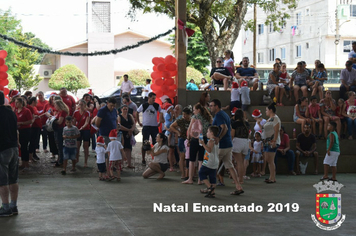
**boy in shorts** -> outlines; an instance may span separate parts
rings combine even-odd
[[[63,169],[61,172],[62,175],[66,175],[66,169],[68,160],[72,160],[72,167],[71,172],[77,171],[76,170],[75,166],[77,161],[76,157],[77,143],[77,138],[80,137],[80,132],[76,126],[73,126],[72,122],[73,118],[71,116],[67,116],[65,119],[65,123],[66,125],[63,130]]]
[[[123,150],[123,148],[122,144],[118,141],[117,140],[117,131],[118,130],[114,129],[110,131],[109,136],[110,141],[106,150],[108,154],[109,158],[109,178],[108,180],[110,181],[115,179],[114,172],[115,170],[117,173],[117,181],[121,180],[120,176],[121,162],[123,157],[125,161],[127,159]]]
[[[325,180],[338,181],[336,180],[336,176],[337,168],[336,167],[338,158],[340,154],[339,141],[338,135],[336,131],[337,126],[336,122],[332,121],[327,125],[327,130],[331,132],[329,134],[327,137],[327,152],[323,163],[324,165],[324,176],[319,180]],[[332,170],[332,178],[328,179],[328,172],[330,166]]]
[[[243,109],[245,119],[247,118],[247,114],[246,113],[248,109],[248,107],[251,103],[250,94],[250,89],[249,89],[247,81],[243,80],[241,83],[241,87],[240,89],[241,95],[242,111]]]
[[[106,167],[105,156],[106,148],[104,138],[101,136],[99,136],[96,141],[97,143],[95,150],[97,157],[97,161],[96,161],[99,172],[99,180],[103,181],[104,180],[108,179],[107,175],[106,174]]]

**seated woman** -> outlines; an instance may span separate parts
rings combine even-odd
[[[325,98],[321,100],[320,101],[321,114],[323,115],[324,125],[324,138],[326,139],[328,134],[327,131],[327,127],[330,121],[335,121],[337,124],[337,132],[339,137],[340,137],[341,125],[340,117],[336,116],[335,109],[336,111],[336,102],[332,97],[331,91],[326,91],[325,94]]]
[[[293,121],[298,124],[301,124],[302,132],[304,132],[304,126],[307,122],[309,125],[311,121],[309,117],[308,100],[308,98],[306,97],[302,97],[302,98],[298,100],[296,105],[295,106],[294,110]]]
[[[299,62],[298,61],[296,70],[292,73],[291,78],[292,76],[291,82],[291,86],[294,81],[294,85],[293,87],[295,100],[298,101],[299,97],[299,90],[301,90],[303,94],[303,97],[307,97],[307,80],[310,80],[310,76],[307,70],[305,70],[305,69],[302,62]]]
[[[271,95],[273,91],[275,94],[277,106],[282,106],[282,100],[284,92],[284,86],[279,86],[279,77],[281,76],[281,72],[280,70],[281,66],[279,63],[275,63],[273,67],[273,71],[270,72],[267,84],[267,89],[270,95]]]
[[[211,87],[210,82],[209,84],[205,78],[202,78],[201,80],[201,84],[199,85],[199,89],[202,90],[211,90]]]
[[[346,100],[345,105],[345,109],[343,114],[347,122],[348,139],[351,140],[353,139],[352,134],[353,136],[353,132],[356,128],[356,117],[354,112],[356,108],[356,104],[355,93],[356,92],[350,91],[348,93],[348,100]]]
[[[153,148],[149,151],[148,152],[154,156],[153,162],[149,163],[148,167],[144,172],[142,176],[144,177],[142,178],[148,178],[156,174],[160,174],[158,178],[156,179],[160,179],[164,178],[165,174],[164,172],[169,168],[168,159],[168,152],[169,148],[167,145],[168,140],[164,133],[158,133],[156,137],[156,143]]]

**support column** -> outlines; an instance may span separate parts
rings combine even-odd
[[[176,13],[175,12],[176,17],[175,21],[176,27],[175,50],[177,62],[177,70],[178,72],[175,79],[177,84],[177,88],[178,104],[180,104],[185,107],[187,104],[186,77],[186,67],[187,63],[186,58],[186,47],[185,43],[183,39],[183,31],[178,29],[178,25],[177,22],[179,18],[186,25],[186,0],[175,0],[176,7],[175,5]]]

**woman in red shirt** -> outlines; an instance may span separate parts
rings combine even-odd
[[[54,102],[54,98],[55,94],[51,95],[49,99],[49,102],[45,105],[43,109],[44,113],[43,112],[41,121],[42,119],[43,124],[46,124],[47,119],[48,119],[46,115],[44,114],[48,113],[53,116],[55,111]],[[58,150],[55,142],[54,135],[54,131],[47,131],[46,128],[43,128],[47,134],[49,141],[50,152],[52,153],[52,157],[54,158],[57,154],[58,156]]]
[[[85,159],[84,162],[84,167],[87,167],[87,163],[89,152],[90,132],[90,112],[86,110],[87,106],[87,105],[86,101],[82,99],[82,100],[79,101],[79,110],[76,110],[73,115],[73,121],[75,122],[74,125],[78,128],[80,132],[80,136],[77,140],[77,154],[76,152],[77,164],[79,161],[79,155],[82,139],[83,141],[84,155]]]
[[[31,113],[30,110],[25,107],[24,108],[25,103],[23,99],[20,97],[15,99],[15,109],[14,111],[17,117],[17,122],[19,134],[19,142],[21,146],[21,154],[22,164],[19,168],[20,170],[24,170],[24,169],[29,167],[29,144],[31,137],[31,125],[33,121],[33,118]]]
[[[54,136],[56,144],[58,151],[58,160],[55,164],[54,167],[60,167],[63,163],[63,129],[65,125],[65,117],[69,115],[69,110],[66,104],[61,100],[57,100],[54,102],[54,106],[57,112],[54,116],[57,119],[54,123],[58,126],[56,128],[54,131]],[[50,120],[53,116],[51,115],[47,112],[46,115]]]
[[[40,137],[40,133],[42,126],[41,119],[40,119],[38,111],[36,107],[37,103],[37,101],[36,97],[31,97],[29,100],[29,104],[27,108],[29,108],[31,110],[34,122],[33,123],[31,129],[31,137],[29,151],[30,154],[29,155],[30,160],[34,161],[35,162],[40,159],[38,157],[36,154],[36,149],[39,145]]]
[[[42,135],[42,143],[44,152],[46,153],[48,152],[47,147],[47,142],[48,136],[47,131],[45,127],[46,120],[47,120],[46,116],[42,116],[41,119],[41,131],[40,135]],[[42,114],[45,112],[44,109],[46,104],[48,104],[48,102],[49,101],[45,100],[44,95],[42,91],[37,92],[37,96],[38,98],[36,107],[40,116]],[[39,149],[39,146],[36,148]]]

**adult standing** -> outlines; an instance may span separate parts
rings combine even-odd
[[[212,117],[208,110],[199,103],[193,106],[193,115],[188,130],[187,138],[190,149],[189,150],[189,179],[181,183],[188,184],[193,184],[193,179],[195,168],[195,161],[198,154],[198,160],[199,164],[198,169],[198,173],[203,161],[205,151],[204,147],[199,144],[199,136],[202,135],[203,137],[204,143],[207,143],[207,136],[206,136],[208,129],[212,122]],[[198,183],[200,185],[200,179]]]
[[[183,114],[181,118],[178,117],[176,121],[170,126],[170,132],[174,132],[178,136],[178,140],[179,160],[179,166],[181,175],[181,179],[185,179],[184,163],[185,159],[185,151],[186,153],[184,142],[187,138],[187,132],[190,124],[192,112],[190,108],[186,106],[183,110]]]
[[[41,120],[39,116],[39,113],[36,107],[37,103],[37,98],[32,96],[29,100],[29,105],[26,107],[31,110],[33,119],[33,122],[31,128],[31,136],[29,150],[29,159],[35,162],[40,159],[39,158],[36,154],[36,149],[39,145],[41,128],[42,126]]]
[[[47,131],[45,127],[46,120],[47,120],[46,116],[41,116],[41,131],[40,135],[42,135],[42,146],[45,153],[49,152],[48,151],[47,149],[48,141],[48,136]],[[36,107],[40,115],[44,114],[45,110],[44,109],[46,105],[48,102],[44,97],[44,93],[41,91],[40,90],[37,94],[37,103]],[[39,147],[38,148],[39,150]]]
[[[43,120],[45,125],[48,118],[45,114],[48,113],[52,116],[54,115],[55,109],[54,104],[54,100],[55,94],[51,94],[49,98],[49,100],[48,104],[46,104],[44,108],[44,112],[42,115],[41,120]],[[44,127],[47,133],[49,142],[50,152],[52,153],[52,157],[55,158],[58,154],[58,150],[55,141],[54,135],[54,131],[47,131],[46,127]]]
[[[242,110],[237,110],[235,113],[234,117],[234,121],[232,121],[231,137],[233,138],[233,144],[232,153],[236,163],[237,163],[238,176],[240,184],[241,183],[243,183],[243,178],[245,175],[246,170],[244,167],[244,158],[249,152],[249,123],[244,120],[244,114]]]
[[[228,69],[223,66],[224,65],[223,63],[224,59],[222,57],[218,57],[216,60],[216,67],[211,69],[210,76],[212,80],[213,82],[214,80],[214,84],[223,84],[224,88],[224,90],[227,90],[229,82],[232,78],[232,77]]]
[[[297,175],[296,174],[294,171],[295,155],[293,151],[293,150],[290,149],[290,140],[288,134],[285,133],[285,129],[284,126],[281,126],[280,133],[281,141],[280,145],[277,150],[277,152],[275,158],[275,165],[277,169],[277,165],[278,159],[283,158],[287,158],[288,168],[289,174],[293,175]]]
[[[54,167],[60,167],[63,163],[63,155],[64,157],[63,150],[63,129],[65,126],[65,119],[69,114],[69,109],[65,103],[61,100],[56,100],[54,103],[54,108],[55,106],[56,113],[54,113],[54,117],[57,118],[55,122],[57,126],[55,130],[54,131],[54,135],[55,141],[58,151],[58,160],[55,164]],[[53,116],[50,113],[46,113],[46,115],[50,120]]]
[[[144,102],[147,102],[148,100],[148,95],[151,91],[152,93],[151,86],[151,79],[146,79],[146,84],[144,88],[143,89],[142,95]]]
[[[304,127],[304,131],[297,136],[296,151],[296,156],[297,174],[299,175],[301,174],[299,164],[299,158],[303,156],[306,157],[314,157],[314,165],[315,169],[314,174],[318,174],[318,152],[316,152],[317,147],[316,144],[316,140],[315,136],[311,133],[311,128],[310,124],[305,124]]]
[[[356,69],[352,68],[353,62],[351,61],[347,61],[345,64],[346,69],[341,70],[340,77],[341,84],[340,89],[340,93],[339,91],[340,98],[342,98],[346,100],[346,94],[348,91],[352,91],[356,92]]]
[[[137,105],[133,102],[132,101],[128,95],[124,95],[123,100],[123,104],[127,106],[128,107],[128,111],[130,115],[131,114],[134,118],[137,116]],[[135,121],[136,123],[136,120]]]
[[[87,102],[83,99],[82,98],[79,102],[79,109],[74,112],[73,117],[73,122],[80,132],[80,136],[77,139],[76,164],[77,163],[79,162],[79,157],[80,149],[82,141],[83,141],[84,156],[84,167],[87,167],[87,163],[89,154],[90,135],[90,116],[91,116],[89,111],[87,111]]]
[[[211,112],[216,115],[213,120],[213,124],[219,127],[220,131],[218,139],[219,139],[219,161],[222,161],[226,169],[229,169],[231,176],[233,179],[235,184],[236,190],[230,193],[233,195],[239,195],[245,192],[244,191],[237,177],[236,171],[232,163],[231,157],[232,155],[232,150],[231,127],[231,122],[229,117],[221,108],[221,102],[217,99],[213,99],[209,105]]]
[[[33,117],[29,109],[28,109],[24,106],[25,104],[23,98],[19,97],[15,99],[15,109],[14,111],[17,117],[17,125],[19,132],[19,142],[21,146],[21,155],[22,165],[18,169],[22,170],[29,167],[29,144],[31,137],[31,125],[33,121]]]
[[[120,123],[121,124],[120,129],[121,129],[124,141],[124,150],[127,160],[128,168],[134,168],[134,165],[133,167],[131,162],[132,146],[131,141],[133,134],[133,132],[136,126],[134,117],[130,114],[128,113],[129,109],[127,105],[123,105],[121,108],[122,113],[118,116],[118,123]]]
[[[129,80],[127,79],[129,78],[127,74],[126,74],[122,77],[124,77],[124,80],[121,85],[121,96],[125,95],[123,94],[128,94],[130,96],[131,93],[134,88],[134,87],[133,83]]]
[[[266,161],[267,162],[269,167],[270,177],[264,181],[269,184],[276,182],[276,178],[274,158],[281,141],[280,138],[280,132],[281,122],[279,118],[276,114],[276,110],[275,103],[273,103],[266,107],[266,114],[269,118],[266,122],[263,127],[262,137],[264,140],[264,149]]]
[[[69,95],[68,96],[67,89],[63,87],[62,87],[59,94],[62,99],[62,100],[66,105],[68,107],[69,111],[68,115],[72,115],[75,110],[76,110],[76,103],[73,97]]]
[[[0,209],[0,217],[4,217],[18,214],[17,204],[18,192],[19,187],[18,184],[18,146],[17,117],[9,106],[5,106],[5,98],[4,93],[0,90],[0,134],[1,132],[0,139],[0,194],[2,202],[2,205]],[[11,203],[9,200],[9,194],[11,198]]]
[[[241,67],[237,69],[235,77],[239,80],[239,84],[240,82],[241,84],[242,80],[246,80],[248,82],[248,86],[253,88],[253,91],[256,91],[258,87],[258,81],[259,83],[258,75],[257,71],[253,68],[249,67],[249,58],[247,57],[243,57],[242,61],[242,65]]]
[[[148,102],[143,104],[138,108],[136,118],[138,123],[142,128],[143,126],[142,133],[143,138],[142,142],[144,145],[144,141],[149,140],[150,136],[151,136],[153,146],[156,142],[156,137],[158,133],[158,129],[157,112],[162,112],[161,108],[158,103],[155,103],[156,95],[155,93],[151,92],[148,96]],[[142,165],[146,165],[145,155],[145,151],[143,149],[143,145],[142,148]],[[142,123],[140,122],[139,113],[143,112],[143,116]]]
[[[298,101],[299,97],[299,90],[301,90],[304,98],[308,96],[307,85],[307,80],[310,80],[310,73],[306,70],[305,69],[302,62],[299,62],[298,61],[296,70],[292,73],[291,78],[291,83],[292,85],[294,81],[294,86],[293,86],[295,101]]]

